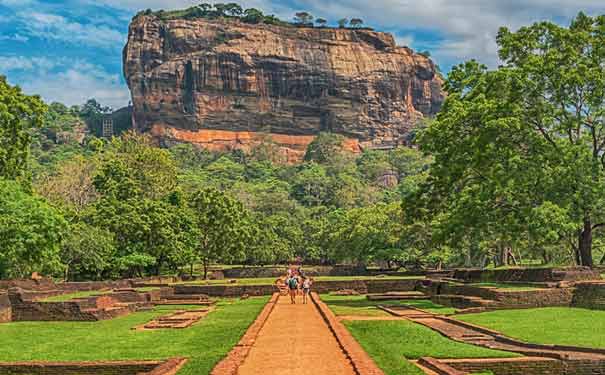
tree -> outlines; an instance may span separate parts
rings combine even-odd
[[[95,188],[104,194],[111,194],[123,199],[142,196],[154,199],[159,199],[172,193],[177,185],[177,178],[176,165],[169,151],[153,146],[150,135],[139,135],[133,132],[127,132],[122,137],[113,139],[110,147],[103,156],[103,161],[94,180]]]
[[[345,28],[349,22],[350,21],[346,18],[342,18],[343,19],[339,19],[337,22],[339,26],[339,28]]]
[[[61,247],[61,260],[65,267],[64,276],[65,281],[74,280],[88,280],[92,279],[97,280],[102,279],[103,273],[110,269],[115,250],[115,244],[113,235],[107,231],[85,223],[80,222],[71,225],[64,241]]]
[[[604,227],[605,179],[605,103],[605,75],[603,69],[605,63],[604,32],[605,16],[592,18],[580,13],[567,28],[548,22],[540,22],[513,32],[503,27],[499,32],[497,40],[503,66],[492,72],[472,60],[453,69],[444,88],[449,95],[436,121],[430,125],[421,138],[423,149],[436,157],[429,176],[432,198],[425,199],[439,212],[446,213],[444,223],[458,221],[458,228],[473,228],[476,238],[484,234],[507,247],[521,246],[519,239],[539,235],[535,223],[547,223],[543,215],[554,209],[558,216],[558,227],[548,231],[558,233],[560,243],[564,242],[571,224],[576,240],[571,245],[579,265],[593,266],[592,247],[594,231]]]
[[[18,86],[10,86],[5,77],[0,75],[0,178],[25,181],[29,179],[27,165],[30,152],[31,136],[31,129],[41,126],[46,107],[39,97],[24,95]]]
[[[305,206],[311,207],[325,205],[331,205],[334,200],[334,193],[336,189],[333,179],[327,175],[326,169],[320,165],[315,163],[311,163],[303,166],[292,181],[292,196]]]
[[[295,24],[296,23],[300,25],[312,25],[313,23],[313,17],[310,13],[306,12],[302,11],[304,12],[297,12],[294,17]]]
[[[227,15],[234,17],[239,17],[243,14],[243,10],[241,6],[239,4],[235,3],[228,3],[224,6],[224,10]]]
[[[18,183],[0,178],[0,278],[13,278],[29,276],[33,272],[55,274],[61,270],[60,253],[60,244],[67,231],[67,223],[60,213],[41,199],[26,193]]]
[[[253,8],[249,8],[244,11],[244,16],[242,17],[242,21],[246,23],[257,24],[263,21],[264,17],[264,16],[263,12],[257,9]]]
[[[308,146],[304,158],[305,161],[312,161],[325,164],[334,162],[336,158],[340,156],[343,152],[344,137],[341,135],[333,133],[321,132]]]
[[[316,18],[315,23],[320,27],[325,27],[327,23],[327,20],[323,18]]]
[[[198,252],[204,268],[204,277],[206,279],[210,263],[216,261],[231,262],[237,260],[244,260],[247,247],[252,242],[251,225],[248,214],[240,203],[227,195],[215,189],[205,189],[197,192],[191,199],[191,205],[198,230]]]
[[[84,209],[98,198],[98,194],[94,186],[93,181],[98,164],[97,160],[92,158],[88,159],[82,156],[77,156],[62,164],[54,174],[46,176],[36,184],[35,189],[38,193],[47,198],[50,202],[79,212]]]
[[[360,28],[363,24],[364,23],[362,19],[358,18],[352,18],[349,23],[351,27],[356,28]]]

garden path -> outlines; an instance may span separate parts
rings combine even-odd
[[[356,373],[351,364],[313,302],[309,300],[308,304],[302,304],[302,297],[297,297],[297,304],[291,304],[289,297],[281,296],[274,309],[259,334],[246,359],[237,372],[241,375],[271,375],[275,374],[320,375],[327,374],[352,375]]]

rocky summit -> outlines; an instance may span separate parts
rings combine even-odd
[[[243,23],[237,20],[217,19],[181,19],[163,20],[154,15],[139,15],[133,19],[124,51],[124,73],[132,95],[135,125],[140,130],[150,132],[163,143],[188,142],[214,150],[249,149],[270,137],[288,162],[301,160],[307,146],[319,132],[327,131],[345,135],[345,146],[353,152],[366,148],[391,148],[407,142],[410,130],[423,118],[437,113],[444,99],[442,82],[435,65],[429,58],[406,47],[397,46],[391,34],[362,29],[317,28]]]

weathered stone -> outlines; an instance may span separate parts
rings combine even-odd
[[[345,147],[353,151],[363,148],[390,148],[406,142],[411,128],[423,117],[433,115],[439,110],[443,100],[442,81],[430,59],[405,47],[397,47],[391,34],[364,30],[288,27],[269,25],[251,25],[232,20],[182,19],[163,21],[154,16],[140,15],[130,24],[128,42],[124,50],[124,73],[132,94],[135,124],[138,129],[150,132],[165,143],[189,142],[214,150],[239,149],[247,150],[269,137],[278,145],[283,156],[289,161],[301,160],[307,146],[321,130],[343,134],[346,138]]]

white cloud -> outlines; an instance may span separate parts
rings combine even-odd
[[[414,39],[413,35],[408,34],[406,35],[395,35],[395,40],[397,45],[400,46],[406,46],[412,48],[412,47],[414,43]]]
[[[62,16],[48,13],[30,13],[20,12],[17,16],[21,19],[23,28],[22,32],[28,36],[51,40],[61,41],[69,43],[78,43],[93,47],[114,48],[117,46],[122,46],[127,36],[116,30],[104,25],[84,24],[71,21]]]
[[[43,57],[8,56],[0,56],[0,71],[6,72],[23,71],[30,71],[47,72],[60,64],[58,60],[53,60]]]
[[[119,108],[127,104],[130,99],[130,94],[126,86],[121,83],[119,75],[109,73],[99,66],[82,61],[74,61],[70,59],[62,58],[55,60],[43,58],[16,56],[0,56],[0,71],[15,73],[8,76],[17,76],[23,78],[17,82],[27,94],[39,94],[46,102],[57,101],[69,105],[81,104],[90,98],[95,98],[100,102],[115,108]]]
[[[304,0],[307,11],[333,19],[344,17],[362,17],[369,26],[375,26],[380,29],[433,31],[440,34],[442,38],[438,43],[434,43],[429,50],[438,61],[455,62],[475,58],[492,66],[496,65],[498,61],[495,37],[500,26],[507,26],[513,29],[544,19],[569,19],[582,10],[591,13],[605,14],[605,3],[601,0],[484,0],[424,0],[420,2],[416,0],[375,0],[371,1],[361,0]]]

